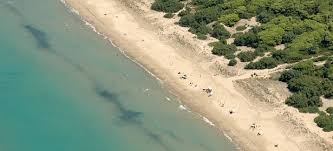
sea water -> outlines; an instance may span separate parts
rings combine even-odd
[[[7,151],[216,151],[230,151],[235,150],[234,145],[219,131],[212,126],[204,122],[200,116],[192,112],[186,111],[170,93],[153,77],[127,58],[115,47],[111,43],[95,33],[76,15],[67,8],[58,0],[0,0],[0,151]]]

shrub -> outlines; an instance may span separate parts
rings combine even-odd
[[[155,10],[156,11],[160,11],[168,13],[173,13],[177,12],[183,8],[184,6],[185,5],[178,0],[154,0],[156,1],[152,4],[151,9]]]
[[[301,92],[301,90],[304,94],[306,91],[306,93],[314,95],[319,96],[322,94],[321,89],[322,83],[322,79],[314,76],[303,75],[301,76],[293,79],[288,82],[288,88],[290,91],[297,92]]]
[[[333,117],[330,115],[325,114],[327,113],[321,112],[320,111],[319,116],[317,116],[314,120],[314,121],[317,125],[318,126],[324,129],[322,130],[326,132],[333,131]]]
[[[242,62],[247,62],[252,61],[256,58],[256,54],[255,56],[254,52],[248,51],[244,52],[240,52],[237,56],[241,61]]]
[[[227,59],[235,59],[237,57],[232,53],[228,53],[223,56]]]
[[[285,72],[284,70],[279,78],[279,81],[286,82],[290,81],[290,80],[298,77],[302,75],[303,74],[299,71],[295,70],[286,70]]]
[[[307,113],[314,113],[319,111],[318,107],[322,105],[322,103],[319,97],[317,96],[309,97],[305,95],[307,94],[300,93],[296,93],[291,96],[287,98],[286,103],[287,105],[292,106],[299,109],[300,112]]]
[[[276,48],[263,44],[259,44],[257,48],[255,49],[254,54],[257,56],[264,56],[265,52],[274,51],[275,49]]]
[[[236,38],[244,34],[241,32],[237,32],[235,33],[230,37],[235,38]]]
[[[209,43],[208,46],[213,47],[217,47],[223,44],[227,44],[225,40],[224,41],[220,41],[214,42]]]
[[[167,18],[171,18],[175,15],[172,13],[168,13],[163,16],[163,17]]]
[[[217,24],[214,24],[213,29],[211,32],[211,36],[215,38],[220,40],[229,38],[230,37],[230,33],[221,25],[219,23],[215,23]]]
[[[235,38],[234,44],[238,46],[247,46],[255,48],[258,47],[259,41],[259,39],[257,35],[253,32],[247,32],[247,33],[239,35]]]
[[[244,26],[238,26],[237,28],[236,26],[236,31],[242,31],[246,29],[248,27]]]
[[[303,108],[308,106],[307,103],[307,99],[306,95],[305,95],[302,93],[297,93],[295,94],[294,94],[291,96],[287,98],[286,103],[287,105],[292,106],[296,108]]]
[[[236,46],[232,45],[229,45],[220,43],[216,45],[215,45],[212,51],[212,53],[219,56],[234,54],[237,50]]]
[[[234,24],[240,20],[240,19],[238,15],[239,14],[231,13],[233,14],[222,15],[219,19],[219,21],[225,24],[225,25],[230,27],[236,25]]]
[[[327,113],[332,114],[333,114],[333,107],[328,107],[326,110]]]
[[[294,40],[296,36],[293,32],[287,32],[283,35],[282,39],[282,43],[288,43],[292,42],[293,38]]]
[[[193,14],[189,14],[187,15],[186,15],[182,17],[181,18],[178,23],[180,26],[185,27],[199,26],[200,25],[196,22]]]
[[[205,25],[201,25],[195,28],[193,27],[192,26],[189,30],[190,32],[196,34],[200,34],[198,33],[205,35],[211,32],[211,29]]]
[[[192,0],[192,4],[195,5],[202,5],[208,2],[205,0]]]
[[[228,66],[235,66],[237,64],[237,60],[233,59],[231,59],[228,64]]]
[[[282,38],[285,32],[283,28],[275,26],[270,28],[269,28],[260,32],[259,34],[258,32],[258,35],[263,44],[266,44],[270,46],[274,46],[280,44],[281,44],[282,40]]]
[[[192,10],[188,7],[186,7],[185,10],[184,10],[179,13],[178,12],[178,16],[183,17],[181,16],[189,15],[191,11]]]
[[[277,67],[278,63],[276,60],[270,57],[265,57],[267,58],[263,58],[256,62],[252,62],[246,65],[245,68],[246,69],[271,69]]]
[[[308,56],[304,56],[304,54],[300,54],[300,53],[296,51],[286,50],[280,50],[278,51],[274,51],[272,54],[272,58],[273,58],[280,62],[287,63],[293,63],[301,60],[306,58]]]
[[[300,62],[296,64],[291,68],[298,71],[300,71],[303,73],[310,74],[315,70],[315,65],[314,65],[312,60],[308,60],[310,61],[306,61]]]
[[[302,108],[298,108],[299,112],[304,113],[315,113],[319,112],[319,108],[317,107],[310,106],[308,107]]]
[[[203,34],[199,33],[198,32],[197,37],[198,39],[202,40],[206,40],[207,38],[207,36]]]

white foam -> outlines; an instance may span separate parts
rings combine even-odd
[[[187,111],[188,112],[192,112],[184,105],[179,105],[179,107],[177,107],[181,110]]]
[[[178,108],[182,110],[187,110],[187,109],[184,105],[180,105]]]
[[[215,124],[205,117],[203,115],[203,120],[207,123],[212,126],[215,126]]]
[[[231,142],[233,142],[232,138],[228,135],[224,133],[222,134]]]
[[[171,100],[169,97],[165,97],[165,98],[167,101],[171,101]]]

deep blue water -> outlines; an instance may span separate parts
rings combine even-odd
[[[0,150],[7,151],[140,151],[148,150],[155,151],[201,151],[205,150],[212,151],[219,150],[228,151],[235,150],[233,145],[218,131],[202,121],[198,115],[179,109],[178,101],[164,89],[158,81],[124,56],[106,40],[94,33],[80,18],[69,11],[59,0],[0,0],[0,138]],[[166,97],[172,98],[167,102]]]

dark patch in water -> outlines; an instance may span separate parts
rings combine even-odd
[[[133,122],[140,123],[141,121],[139,119],[140,115],[141,117],[143,113],[141,112],[133,111],[129,110],[125,110],[119,118],[123,121],[129,122]]]
[[[213,149],[212,149],[208,146],[204,144],[199,144],[200,147],[206,151],[213,151]]]
[[[97,85],[97,80],[91,77],[87,71],[79,64],[74,62],[74,61],[67,57],[63,55],[58,53],[56,50],[52,49],[48,39],[47,36],[46,32],[43,31],[31,25],[25,25],[24,28],[33,36],[36,41],[38,47],[43,49],[44,51],[56,56],[64,61],[64,62],[69,64],[74,68],[80,72],[91,82],[95,85]]]
[[[171,151],[170,147],[166,144],[164,142],[162,139],[161,135],[155,133],[145,128],[143,128],[144,132],[146,133],[148,137],[156,143],[160,145],[163,149],[167,151]]]
[[[49,49],[51,47],[48,40],[46,33],[41,30],[37,28],[32,26],[33,25],[25,25],[24,28],[33,36],[37,43],[38,47],[46,49]]]
[[[184,142],[184,140],[179,137],[173,132],[168,130],[164,130],[163,132],[167,135],[174,140],[176,140],[178,142]]]
[[[14,3],[7,1],[9,2],[0,2],[0,4],[1,4],[6,8],[13,14],[20,17],[22,20],[23,18],[23,14],[12,4]]]
[[[57,51],[53,50],[50,45],[47,36],[47,34],[41,30],[32,26],[33,25],[25,25],[24,28],[33,36],[37,43],[38,47],[42,48],[44,50],[60,58],[65,62],[69,64],[74,68],[84,75],[92,84],[97,95],[110,102],[119,110],[120,114],[118,117],[121,121],[135,126],[138,128],[147,136],[153,141],[160,145],[164,150],[169,151],[171,150],[168,145],[166,145],[163,141],[162,137],[158,134],[144,127],[142,121],[143,113],[134,110],[128,109],[119,101],[118,96],[118,95],[111,92],[107,90],[100,86],[97,79],[90,76],[88,72],[81,65],[74,62],[74,61],[67,57],[63,55],[57,53]]]
[[[97,87],[96,92],[97,94],[107,100],[113,103],[117,108],[120,112],[121,114],[118,118],[125,122],[130,122],[141,123],[140,118],[143,114],[144,113],[132,110],[126,109],[124,105],[119,101],[117,96],[111,92],[108,91],[104,89],[98,88]]]
[[[118,117],[122,122],[126,122],[128,124],[134,125],[138,128],[142,130],[141,131],[153,141],[161,146],[164,150],[169,151],[171,150],[163,141],[160,135],[155,133],[152,131],[146,128],[142,125],[142,121],[141,116],[142,118],[143,114],[144,113],[136,111],[127,109],[126,108],[118,99],[118,96],[107,90],[97,87],[96,89],[96,93],[100,96],[104,98],[105,100],[109,101],[115,105],[119,111],[120,112],[120,116]]]

